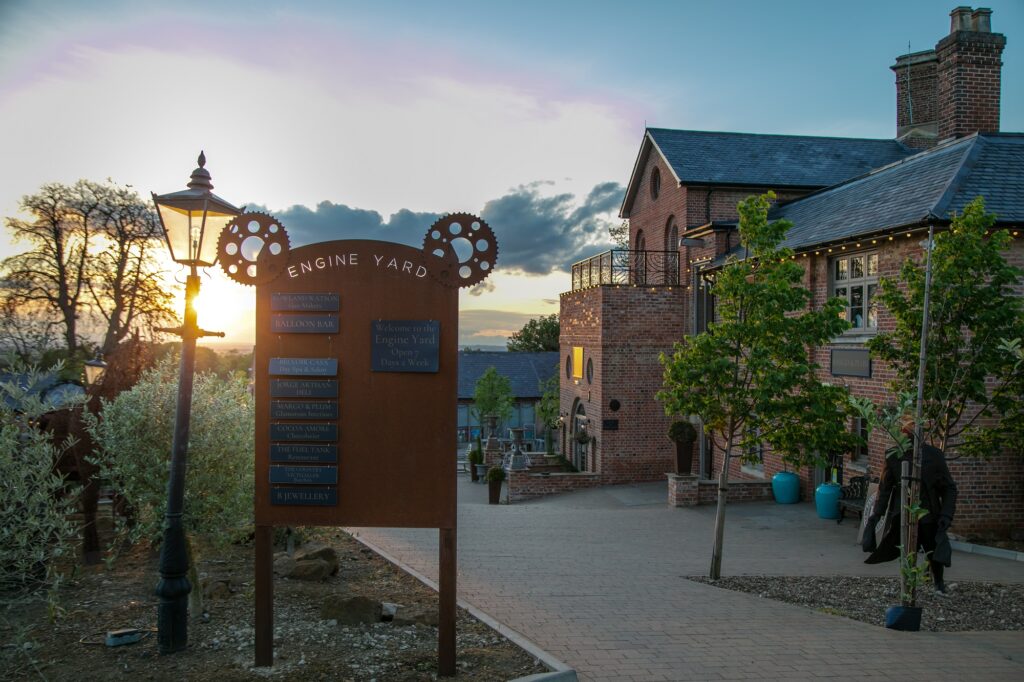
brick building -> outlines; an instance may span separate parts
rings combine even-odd
[[[655,398],[663,374],[657,357],[685,334],[700,333],[714,317],[714,302],[704,283],[737,249],[737,202],[772,189],[780,197],[770,216],[795,222],[786,243],[806,266],[805,284],[814,292],[814,306],[835,295],[846,297],[852,329],[815,353],[823,378],[848,385],[853,393],[886,401],[892,374],[886,363],[869,357],[865,340],[892,325],[892,318],[871,300],[879,277],[894,277],[905,258],[921,255],[920,243],[930,224],[943,230],[951,215],[979,194],[985,197],[987,209],[998,214],[998,226],[1015,231],[1024,221],[1024,134],[999,133],[1001,55],[1006,37],[991,31],[991,10],[959,7],[951,11],[951,31],[931,50],[900,56],[892,67],[897,84],[897,138],[882,140],[647,129],[619,213],[630,221],[630,248],[596,255],[573,265],[572,290],[561,295],[561,400],[563,452],[596,484],[661,479],[674,468],[674,449],[666,434],[670,421]],[[950,463],[962,493],[954,530],[961,533],[1004,533],[1024,526],[1024,461],[1003,455],[984,463],[963,458]],[[885,444],[879,435],[865,451],[845,454],[845,474],[880,471]],[[767,451],[758,466],[732,464],[731,477],[737,480],[768,480],[782,465]],[[710,460],[706,443],[700,443],[699,476],[709,479],[722,462]],[[808,499],[823,473],[802,470],[802,494]],[[1024,266],[1024,248],[1016,240],[1009,257]]]

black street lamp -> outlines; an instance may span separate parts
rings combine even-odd
[[[201,152],[187,190],[161,195],[152,194],[173,260],[190,268],[186,281],[185,308],[183,323],[180,327],[160,330],[181,336],[182,342],[178,394],[168,488],[168,496],[159,569],[161,577],[155,591],[160,600],[158,608],[158,649],[161,654],[175,653],[187,647],[187,601],[192,588],[187,576],[189,560],[182,521],[187,452],[189,434],[196,340],[206,336],[224,336],[223,332],[208,332],[198,327],[194,301],[201,287],[196,267],[213,265],[217,258],[217,241],[221,230],[242,211],[213,194],[210,174],[205,168],[205,155]]]
[[[86,385],[92,388],[102,381],[108,366],[98,353],[95,358],[84,362],[84,374]]]

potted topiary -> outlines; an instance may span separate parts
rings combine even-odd
[[[697,430],[690,421],[678,420],[671,423],[667,436],[676,444],[676,466],[677,474],[690,475],[692,471],[693,446],[697,439]]]
[[[488,484],[489,500],[489,504],[499,504],[502,484],[506,478],[506,472],[501,466],[494,466],[489,469],[486,474],[486,479]]]
[[[469,453],[467,459],[469,466],[472,482],[478,482],[480,475],[477,466],[483,463],[483,453],[475,446]]]

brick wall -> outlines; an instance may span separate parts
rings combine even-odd
[[[674,507],[684,507],[717,503],[718,488],[717,481],[700,480],[694,475],[686,475],[668,474],[668,505]],[[771,501],[773,497],[770,481],[746,480],[730,480],[728,486],[727,499],[729,503],[758,501]]]
[[[603,484],[600,475],[595,473],[566,473],[562,472],[546,474],[526,471],[509,471],[506,483],[508,487],[509,502],[513,503],[543,496],[597,487]]]

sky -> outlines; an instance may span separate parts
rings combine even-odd
[[[419,246],[431,223],[450,211],[480,214],[497,234],[498,267],[482,285],[460,292],[460,344],[499,344],[532,317],[558,311],[558,293],[570,290],[570,264],[608,248],[607,227],[613,224],[646,127],[884,138],[895,136],[894,57],[930,48],[949,31],[950,0],[820,2],[750,0],[437,2],[400,1],[242,2],[111,0],[103,2],[0,0],[0,216],[17,216],[19,199],[48,182],[111,178],[147,194],[182,190],[202,148],[218,196],[274,214],[288,230],[292,246],[335,239],[376,238]],[[1024,131],[1024,0],[992,0],[992,30],[1008,35],[1003,60],[1002,131]],[[227,344],[252,344],[253,293],[212,268],[205,274],[199,324],[227,331]],[[0,236],[0,258],[23,249]]]

